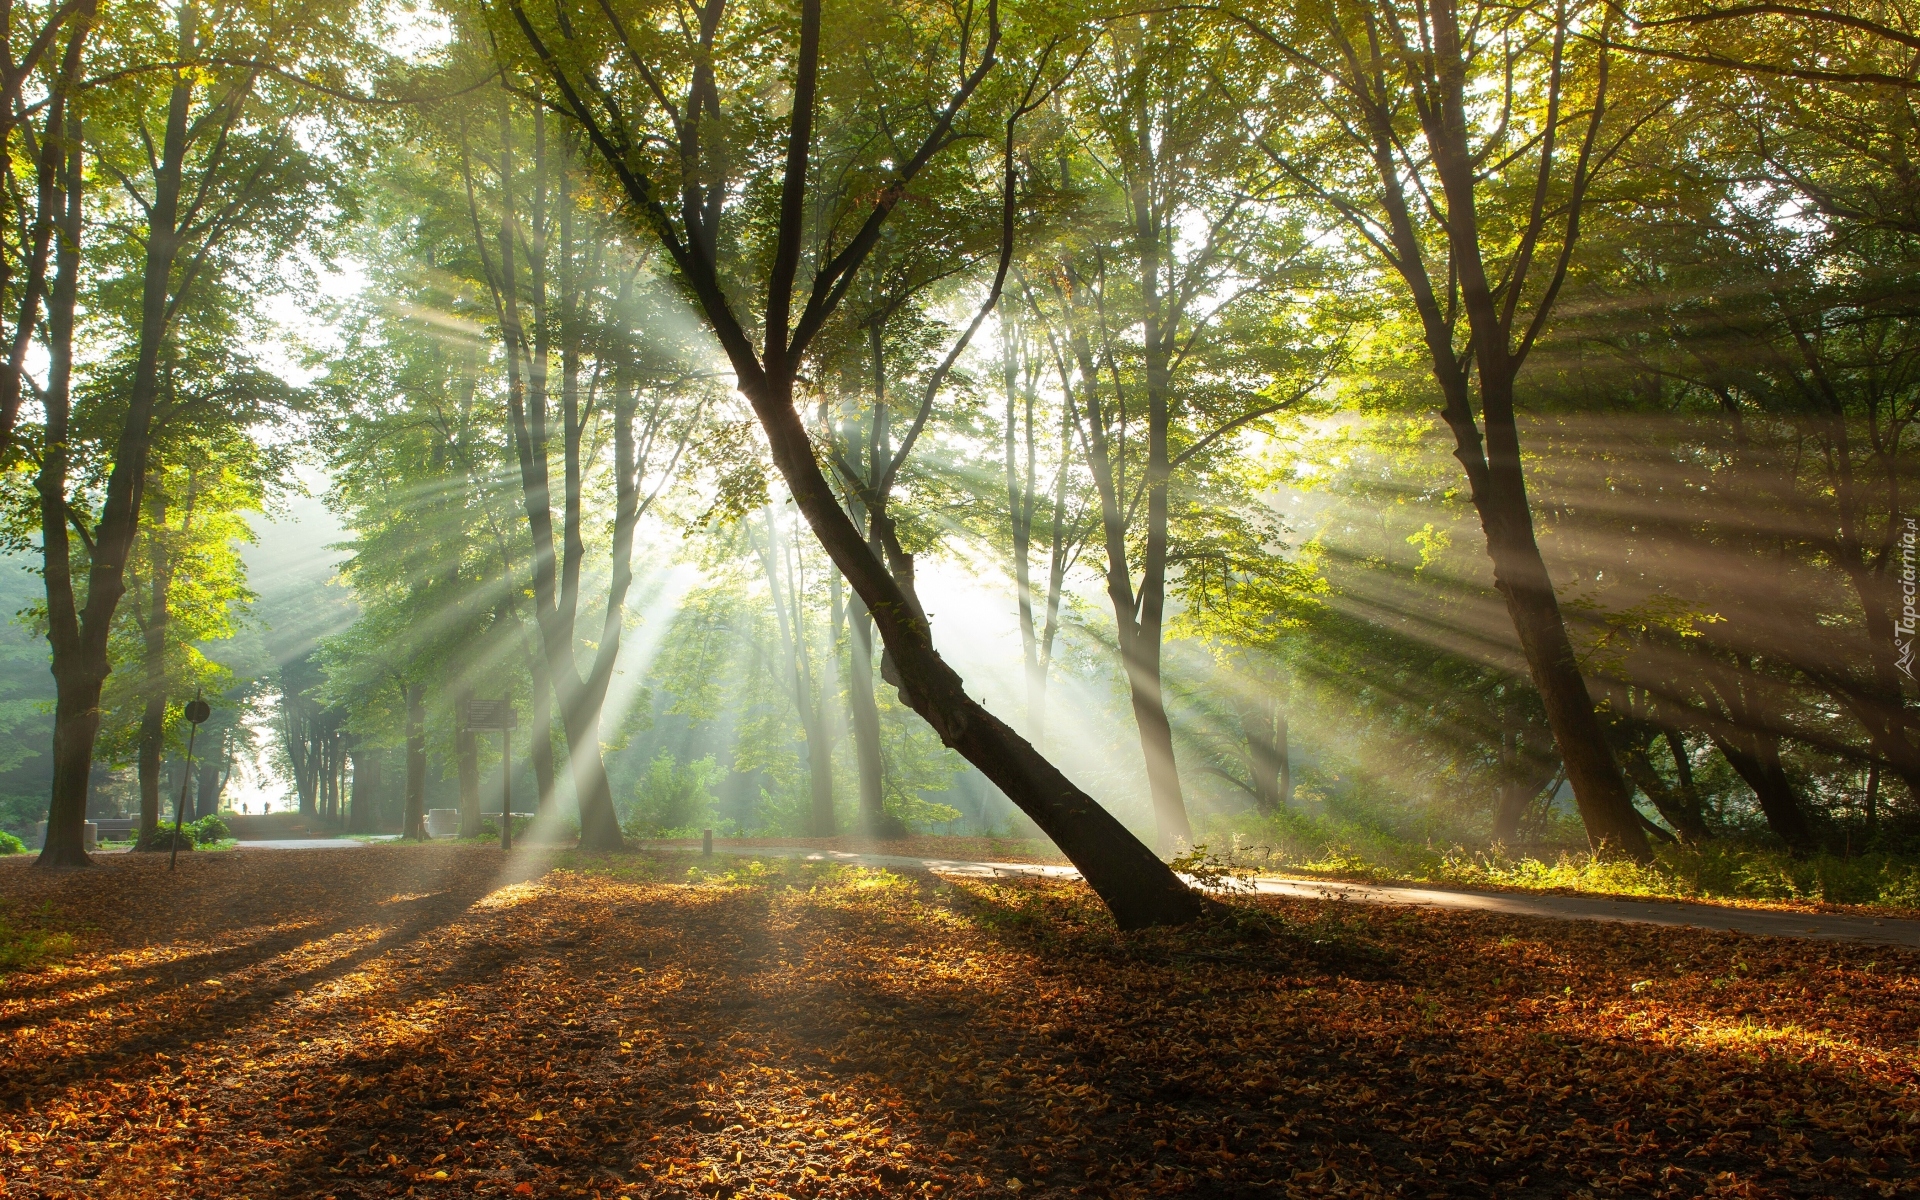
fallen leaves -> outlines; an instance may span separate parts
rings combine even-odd
[[[1023,880],[953,882],[790,862],[708,864],[692,881],[676,855],[504,864],[489,846],[206,855],[171,880],[131,858],[63,877],[6,868],[0,892],[97,926],[68,964],[1,978],[0,1193],[12,1196],[661,1196],[1049,1196],[1914,1195],[1920,997],[1913,956],[1888,949],[1789,943],[1701,932],[1273,901],[1202,929],[1119,936],[1079,885]]]

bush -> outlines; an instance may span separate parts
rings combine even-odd
[[[217,815],[211,814],[196,821],[187,824],[183,827],[192,833],[194,842],[199,845],[231,839],[232,832],[225,822]]]
[[[23,853],[26,849],[25,845],[18,837],[4,831],[0,831],[0,855],[9,855]]]
[[[700,829],[714,825],[712,786],[722,774],[713,757],[707,756],[683,765],[671,753],[663,751],[650,762],[647,776],[641,781],[636,799],[628,805],[622,825],[624,834],[631,837],[675,837],[698,836]]]
[[[173,849],[175,830],[171,825],[163,825],[137,841],[134,848],[138,851],[149,852],[169,852]],[[178,849],[182,851],[191,851],[195,849],[193,825],[180,828]]]
[[[522,840],[535,819],[533,815],[515,813],[513,820],[513,836],[516,843]],[[498,841],[500,836],[499,823],[488,817],[483,820],[476,840],[485,840]]]

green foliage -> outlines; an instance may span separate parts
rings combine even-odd
[[[500,837],[499,825],[495,818],[489,817],[482,820],[478,835],[472,840],[497,842]],[[516,814],[513,819],[513,835],[516,843],[525,836],[526,831],[532,827],[536,818],[530,815],[524,816]]]
[[[22,853],[26,850],[24,843],[17,837],[0,829],[0,855],[10,855]]]
[[[1599,859],[1584,850],[1569,849],[1543,855],[1510,852],[1504,849],[1472,850],[1456,843],[1410,841],[1382,831],[1296,817],[1268,827],[1264,838],[1235,835],[1224,855],[1209,855],[1199,846],[1184,860],[1196,877],[1212,881],[1215,872],[1274,872],[1382,882],[1428,883],[1481,888],[1553,891],[1674,899],[1729,901],[1782,901],[1920,908],[1920,858],[1877,851],[1850,857],[1827,853],[1797,858],[1778,849],[1739,838],[1720,838],[1702,843],[1660,845],[1648,864]]]
[[[682,837],[696,835],[704,828],[712,827],[714,798],[711,789],[721,771],[711,755],[683,764],[663,750],[654,757],[634,796],[621,814],[623,832],[635,837]]]
[[[210,814],[184,826],[189,832],[197,846],[232,839],[232,832],[222,818],[215,814]]]
[[[1798,859],[1778,850],[1730,841],[1714,841],[1695,845],[1662,846],[1650,865],[1597,861],[1587,854],[1563,854],[1551,861],[1512,857],[1494,852],[1449,851],[1426,877],[1436,882],[1688,899],[1794,901],[1920,908],[1920,859],[1877,853],[1848,858],[1825,853]]]
[[[137,837],[134,848],[141,852],[171,852],[177,844],[178,851],[192,851],[196,849],[196,839],[194,826],[190,824],[182,825],[176,838],[175,828],[171,824],[163,823],[150,833]]]

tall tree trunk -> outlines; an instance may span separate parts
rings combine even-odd
[[[406,686],[404,694],[406,710],[405,779],[402,838],[424,841],[427,837],[425,822],[425,798],[427,765],[424,684],[414,683]]]
[[[481,813],[480,780],[476,735],[465,726],[464,705],[456,702],[456,762],[460,816],[460,837],[473,838],[480,836],[482,820]],[[470,699],[470,693],[463,690],[460,699]]]
[[[850,663],[847,690],[851,730],[854,740],[862,833],[878,839],[904,838],[909,832],[903,820],[886,812],[884,802],[884,762],[873,669],[874,641],[871,615],[856,592],[848,602]],[[868,345],[874,391],[874,402],[865,445],[855,461],[863,461],[866,488],[869,496],[891,455],[886,365],[884,355],[884,322],[876,319],[867,323]],[[865,505],[858,496],[849,497],[849,506],[856,515],[864,513]]]
[[[56,794],[50,807],[49,850],[58,825],[64,838],[72,819],[54,811],[63,807],[62,782],[79,787],[79,821],[84,821],[84,773],[78,783],[60,770],[61,748],[76,763],[90,759],[100,720],[97,708],[103,683],[110,671],[109,640],[114,614],[125,591],[125,569],[138,529],[159,380],[159,358],[165,341],[172,294],[172,271],[180,242],[177,220],[189,133],[187,120],[194,76],[182,72],[170,90],[166,125],[147,219],[138,336],[126,410],[116,443],[101,516],[93,532],[86,597],[73,637],[50,635],[57,694],[64,687],[76,692],[64,702],[56,696]],[[196,9],[190,3],[181,8],[178,39],[181,60],[191,60],[195,52]],[[70,572],[62,571],[59,578],[47,577],[50,607],[73,606]],[[68,516],[63,486],[51,510],[61,522]],[[52,855],[43,850],[43,862],[73,857],[71,846]],[[55,598],[51,589],[64,585],[67,595]],[[69,184],[70,194],[79,196],[78,181]]]
[[[1136,592],[1132,578],[1125,499],[1124,459],[1109,439],[1107,418],[1084,335],[1078,335],[1087,417],[1087,457],[1099,499],[1106,557],[1107,595],[1114,614],[1118,647],[1128,681],[1130,701],[1143,754],[1155,816],[1157,848],[1164,854],[1192,838],[1180,789],[1171,731],[1161,684],[1160,606],[1164,599],[1165,531],[1162,526],[1157,557],[1143,577],[1140,592]],[[1165,517],[1164,478],[1159,489],[1160,507],[1156,509],[1149,495],[1149,523],[1156,512]],[[1157,588],[1152,565],[1160,568]],[[1150,593],[1154,596],[1148,621]],[[1155,546],[1150,530],[1149,547]]]
[[[607,852],[623,846],[599,742],[600,712],[618,654],[626,591],[631,579],[631,536],[636,519],[631,438],[631,396],[625,399],[626,470],[617,470],[617,511],[609,597],[600,642],[588,673],[583,678],[574,655],[581,560],[580,441],[583,429],[573,382],[563,381],[565,475],[560,553],[556,554],[549,464],[547,385],[552,335],[547,316],[545,108],[534,107],[535,163],[528,234],[530,289],[535,328],[531,345],[521,322],[515,248],[518,240],[514,204],[511,104],[504,90],[501,96],[501,221],[498,238],[501,276],[494,293],[507,350],[509,414],[533,550],[533,592],[541,645],[568,744],[568,760],[580,812],[582,848]],[[567,278],[572,207],[561,188],[563,282]],[[575,326],[562,331],[567,340],[582,336]],[[519,365],[524,352],[528,372],[523,386]]]
[[[1490,382],[1483,362],[1481,392],[1487,414],[1486,470],[1480,475],[1484,485],[1473,489],[1494,570],[1495,586],[1504,597],[1536,690],[1540,695],[1589,837],[1596,850],[1645,858],[1648,845],[1627,784],[1612,753],[1567,632],[1550,577],[1535,538],[1512,410],[1511,379]]]
[[[556,771],[553,749],[553,694],[550,677],[543,653],[537,647],[528,655],[531,681],[531,695],[529,709],[529,748],[528,755],[537,789],[536,810],[541,815],[550,814],[555,801]]]
[[[817,695],[808,648],[808,628],[802,594],[803,588],[797,561],[797,549],[781,538],[772,507],[765,510],[767,540],[759,549],[776,617],[776,627],[786,668],[786,683],[805,737],[809,784],[809,835],[829,838],[837,832],[833,801],[831,739],[823,713],[824,697]]]
[[[140,795],[140,834],[136,846],[155,846],[160,812],[161,762],[165,739],[167,688],[166,658],[171,571],[166,534],[167,502],[163,488],[152,488],[149,498],[149,570],[147,608],[142,621],[144,698],[137,753],[137,772]]]
[[[1533,342],[1531,331],[1516,337],[1516,308],[1548,209],[1539,204],[1510,266],[1521,278],[1503,278],[1496,291],[1483,258],[1476,189],[1485,180],[1469,136],[1466,47],[1453,0],[1440,0],[1420,13],[1418,34],[1428,49],[1384,67],[1379,46],[1357,47],[1337,20],[1326,26],[1344,55],[1343,83],[1361,107],[1367,149],[1377,173],[1390,263],[1410,288],[1454,442],[1486,540],[1487,551],[1532,680],[1542,700],[1589,838],[1596,853],[1646,860],[1650,854],[1646,834],[1581,672],[1532,523],[1515,420],[1514,380]],[[1424,96],[1417,109],[1428,155],[1445,199],[1444,262],[1428,272],[1434,245],[1414,224],[1400,141],[1387,91],[1391,72],[1403,72],[1410,93]],[[1588,112],[1586,141],[1558,214],[1566,248],[1576,245],[1592,150],[1606,106],[1604,70]],[[1558,66],[1567,28],[1563,24],[1554,39],[1550,108],[1556,117],[1539,149],[1539,188],[1551,183],[1564,77]],[[1566,265],[1563,257],[1532,314],[1517,329],[1534,330],[1551,310]],[[1466,362],[1456,346],[1457,316],[1464,313],[1470,334]],[[1475,418],[1472,367],[1477,367],[1480,416]]]
[[[1765,731],[1742,730],[1726,736],[1715,736],[1713,740],[1729,763],[1754,792],[1770,829],[1782,840],[1796,857],[1811,854],[1818,850],[1818,842],[1797,790],[1782,765],[1779,754],[1780,737]]]
[[[196,774],[194,815],[196,819],[217,815],[221,786],[221,766],[217,758],[209,755],[202,758],[195,764]]]
[[[1285,716],[1276,697],[1269,695],[1252,696],[1236,691],[1235,703],[1246,744],[1246,765],[1256,806],[1265,814],[1276,814],[1286,806],[1286,765]]]
[[[855,746],[862,831],[870,837],[895,840],[909,833],[903,821],[885,811],[882,748],[877,702],[874,691],[872,618],[856,595],[849,602],[850,668],[848,682],[848,698],[850,721]]]
[[[1141,89],[1135,114],[1137,161],[1129,185],[1143,308],[1143,348],[1148,416],[1148,451],[1146,467],[1146,535],[1138,594],[1129,598],[1138,606],[1124,613],[1116,610],[1116,619],[1131,622],[1129,636],[1123,644],[1134,714],[1142,743],[1161,851],[1192,843],[1192,833],[1179,779],[1163,680],[1163,631],[1169,534],[1170,432],[1172,397],[1172,355],[1177,316],[1163,311],[1162,283],[1163,235],[1152,191],[1156,145],[1145,92]]]
[[[371,748],[355,745],[348,750],[351,766],[351,786],[347,828],[349,833],[372,833],[376,831],[377,819],[376,809],[380,791],[379,752]]]
[[[62,213],[56,251],[56,276],[49,303],[45,441],[37,481],[43,544],[43,575],[48,603],[48,632],[56,690],[48,829],[36,866],[59,867],[91,865],[84,846],[84,827],[94,744],[100,724],[99,702],[105,674],[83,650],[84,627],[76,608],[73,580],[73,554],[68,534],[68,486],[72,355],[83,233],[83,142],[80,114],[66,103],[64,87],[53,95],[47,135],[64,149],[59,157]],[[69,82],[76,76],[82,35],[77,33],[69,43],[63,78]]]
[[[318,783],[319,745],[317,727],[317,715],[309,698],[298,694],[286,695],[283,681],[283,704],[289,751],[300,815],[308,819],[318,819]]]
[[[1058,434],[1055,483],[1050,515],[1048,575],[1043,623],[1038,636],[1037,667],[1029,677],[1029,714],[1035,745],[1044,747],[1046,739],[1047,695],[1051,665],[1059,629],[1059,615],[1066,571],[1074,549],[1067,536],[1067,513],[1069,480],[1067,465],[1071,457],[1074,424],[1072,403],[1063,401]],[[1071,387],[1063,372],[1063,386]]]
[[[1036,729],[1035,738],[1039,740],[1036,721],[1044,707],[1044,685],[1031,582],[1031,543],[1035,512],[1036,432],[1034,425],[1035,399],[1032,388],[1020,388],[1020,365],[1016,345],[1016,327],[1009,312],[1001,310],[1002,366],[1005,406],[1003,438],[1011,556],[1016,594],[1018,624],[1026,685],[1026,710],[1029,726]],[[1023,415],[1025,422],[1024,457],[1021,452],[1020,430]]]

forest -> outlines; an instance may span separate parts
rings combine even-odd
[[[627,836],[997,834],[1050,837],[1107,896],[1170,884],[1150,861],[1199,847],[1408,872],[1615,861],[1853,900],[1912,897],[1920,758],[1909,452],[1920,384],[1914,325],[1913,33],[1907,8],[1346,5],[1110,13],[1096,6],[694,7],[109,6],[82,0],[10,16],[0,418],[10,580],[3,820],[55,862],[78,861],[85,818],[135,819],[144,845],[183,796],[193,818],[216,814],[237,762],[338,830],[422,836],[428,808],[455,808],[469,837],[502,791],[501,743],[461,721],[475,698],[512,708],[515,805],[604,850]],[[340,540],[277,549],[255,532],[313,497]],[[215,710],[188,784],[184,703],[198,695]]]
[[[7,0],[0,29],[0,1196],[1509,1196],[1898,1196],[1915,1187],[1920,1024],[1920,9],[1909,0],[1195,0],[1142,6],[1078,0]]]

